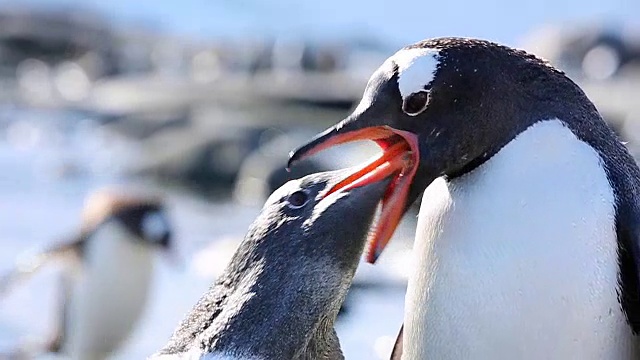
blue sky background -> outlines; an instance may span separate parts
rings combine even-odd
[[[0,4],[33,4],[53,6],[74,5],[100,9],[115,20],[128,22],[144,20],[167,31],[202,37],[239,36],[262,34],[315,37],[319,36],[362,35],[374,35],[388,41],[405,43],[428,37],[451,35],[480,37],[515,45],[527,33],[540,25],[551,23],[567,24],[594,21],[611,25],[629,24],[637,26],[640,12],[640,0],[569,0],[565,1],[545,0],[527,2],[506,0],[471,1],[453,0],[446,1],[406,0],[397,1],[379,0],[356,1],[334,0],[313,1],[293,0],[260,1],[256,0],[175,0],[169,1],[147,0],[0,0]]]

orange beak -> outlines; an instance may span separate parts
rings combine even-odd
[[[325,196],[339,190],[347,190],[379,181],[393,175],[393,178],[381,202],[381,209],[379,217],[368,243],[366,258],[367,262],[374,263],[390,240],[402,217],[408,205],[409,188],[417,169],[419,153],[417,136],[412,133],[391,128],[387,126],[376,126],[350,130],[337,126],[321,134],[309,143],[290,154],[289,167],[295,162],[335,145],[361,140],[373,140],[383,149],[382,154],[371,161],[329,190]]]

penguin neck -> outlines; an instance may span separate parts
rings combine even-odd
[[[267,358],[316,358],[315,352],[339,351],[339,344],[333,327],[338,311],[346,293],[346,287],[337,269],[328,262],[316,261],[290,263],[288,258],[279,263],[263,259],[248,266],[240,273],[230,274],[217,283],[226,293],[218,309],[220,313],[210,328],[211,334],[209,351]]]
[[[120,222],[111,220],[107,222],[94,231],[87,239],[83,245],[82,249],[85,266],[97,267],[107,272],[119,271],[124,270],[133,277],[142,277],[141,281],[145,281],[150,275],[153,264],[153,250],[151,246],[145,244],[128,231]]]
[[[315,258],[278,255],[269,259],[268,251],[260,254],[247,246],[240,249],[225,272],[196,306],[190,318],[186,320],[176,334],[183,339],[171,339],[184,351],[195,351],[232,358],[254,358],[261,359],[284,358],[322,358],[321,354],[330,354],[332,358],[342,358],[339,342],[334,329],[334,323],[354,272],[346,273],[330,262]],[[198,331],[193,324],[207,324],[205,331]],[[290,259],[301,259],[294,262]]]

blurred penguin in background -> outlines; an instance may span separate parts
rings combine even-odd
[[[167,218],[162,200],[157,196],[119,189],[102,189],[89,196],[85,203],[80,230],[75,236],[19,261],[15,269],[0,279],[0,296],[4,295],[11,287],[51,262],[60,262],[63,266],[60,290],[60,302],[57,318],[57,329],[51,340],[43,348],[36,351],[62,354],[72,359],[91,360],[104,359],[120,347],[133,330],[145,307],[152,279],[155,251],[168,252],[172,247],[171,226]],[[25,356],[34,354],[33,349],[24,349],[19,352]]]

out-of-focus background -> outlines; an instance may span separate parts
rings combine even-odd
[[[164,194],[183,266],[175,266],[158,257],[151,297],[140,322],[114,359],[144,359],[165,342],[175,326],[223,268],[269,193],[292,177],[358,163],[377,152],[371,144],[344,146],[312,158],[290,174],[284,170],[288,152],[321,130],[343,118],[358,100],[371,73],[401,46],[429,37],[446,36],[480,37],[531,50],[567,72],[584,89],[613,128],[622,136],[635,156],[640,155],[640,0],[585,0],[518,2],[504,0],[428,2],[415,0],[385,1],[355,1],[157,0],[1,0],[0,5],[0,272],[10,268],[20,253],[52,243],[78,231],[84,198],[102,185],[135,184]],[[408,215],[376,267],[363,263],[338,321],[338,331],[347,359],[385,359],[401,322],[408,260],[415,220]],[[53,270],[41,273],[0,300],[0,351],[23,341],[46,337],[55,323],[55,276]]]

